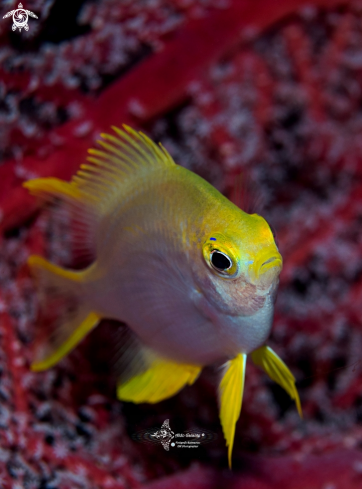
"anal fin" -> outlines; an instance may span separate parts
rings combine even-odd
[[[150,364],[147,370],[137,374],[125,382],[118,385],[117,390],[117,398],[124,401],[130,401],[136,403],[156,403],[171,397],[181,390],[184,386],[193,384],[201,372],[201,367],[193,365],[177,363],[156,357]]]

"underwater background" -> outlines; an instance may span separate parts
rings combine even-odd
[[[333,0],[103,0],[27,0],[24,6],[39,17],[29,19],[29,31],[11,30],[12,18],[2,19],[8,11],[18,8],[18,1],[3,0],[0,4],[0,487],[4,489],[134,489],[228,488],[243,489],[358,489],[362,487],[362,1]],[[83,161],[97,134],[126,122],[163,144],[178,163],[201,175],[230,198],[235,198],[235,181],[244,174],[263,208],[260,212],[274,228],[284,261],[270,345],[282,357],[297,379],[305,419],[300,420],[292,399],[248,361],[242,413],[236,429],[232,472],[227,467],[227,452],[217,413],[218,372],[207,367],[195,384],[163,403],[136,405],[117,401],[112,364],[113,337],[121,325],[106,321],[56,367],[42,374],[29,371],[39,301],[25,260],[31,254],[39,254],[63,266],[82,267],[71,249],[69,224],[38,205],[21,185],[25,179],[47,176],[69,179]],[[174,433],[197,429],[208,433],[208,442],[195,449],[164,450],[161,444],[149,443],[148,430],[159,429],[167,418]]]

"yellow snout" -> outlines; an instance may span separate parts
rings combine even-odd
[[[269,286],[276,280],[280,273],[282,269],[282,257],[274,245],[273,247],[269,247],[259,252],[256,258],[249,268],[249,274],[251,282],[255,285]]]

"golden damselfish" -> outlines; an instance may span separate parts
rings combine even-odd
[[[31,369],[38,371],[52,367],[68,353],[105,317],[125,322],[134,338],[119,351],[128,374],[121,376],[117,389],[119,400],[155,403],[174,395],[187,384],[194,383],[204,365],[224,364],[219,390],[221,423],[226,440],[230,467],[236,425],[241,409],[247,355],[294,398],[300,415],[301,409],[294,377],[279,357],[265,344],[271,329],[275,296],[283,263],[269,225],[260,215],[245,213],[198,175],[176,164],[164,148],[155,144],[145,135],[125,126],[122,130],[114,127],[114,134],[103,134],[99,143],[102,149],[89,149],[88,164],[83,164],[70,183],[54,178],[30,180],[23,184],[32,194],[49,201],[56,199],[71,215],[78,228],[78,244],[95,258],[89,267],[79,271],[63,269],[38,256],[30,256],[29,264],[38,281],[44,308],[55,298],[64,302],[64,308],[58,319],[56,330],[38,352]]]

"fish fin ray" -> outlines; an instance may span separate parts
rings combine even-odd
[[[164,359],[150,350],[143,348],[142,354],[144,363],[142,368],[137,372],[125,380],[124,378],[119,381],[117,387],[117,396],[119,400],[127,401],[137,403],[156,403],[169,398],[178,393],[184,386],[193,384],[201,372],[201,366],[178,363]]]
[[[234,440],[236,423],[239,418],[241,410],[244,387],[246,363],[247,354],[238,354],[235,358],[227,362],[224,369],[224,373],[219,388],[220,418],[222,427],[228,449],[228,460],[229,468],[231,468],[231,459]]]
[[[265,197],[260,192],[251,176],[250,172],[244,169],[242,173],[235,177],[233,185],[230,194],[230,200],[238,207],[249,214],[263,214],[263,210],[265,209]]]
[[[85,272],[66,270],[49,262],[40,256],[33,255],[27,260],[32,274],[38,283],[41,318],[41,327],[36,341],[37,345],[34,361],[31,366],[32,371],[40,371],[48,369],[56,364],[80,343],[83,339],[99,322],[101,318],[96,312],[90,310],[81,300],[82,286]]]
[[[31,194],[49,202],[60,201],[60,208],[65,208],[76,223],[88,223],[87,227],[74,244],[74,248],[81,249],[81,243],[88,243],[83,255],[90,256],[94,259],[96,255],[96,238],[102,218],[113,206],[115,201],[122,201],[122,192],[130,180],[139,179],[140,175],[156,169],[168,168],[175,165],[173,159],[165,149],[157,145],[142,133],[138,133],[125,124],[122,129],[114,127],[115,135],[109,134],[101,134],[102,138],[99,143],[103,150],[93,148],[89,149],[88,163],[82,165],[69,183],[56,178],[40,178],[27,181],[22,184]]]
[[[85,192],[89,190],[89,180],[92,184],[97,177],[101,178],[100,187],[103,192],[103,200],[107,201],[112,191],[116,189],[118,194],[130,178],[134,177],[138,177],[140,173],[158,168],[166,168],[175,164],[172,158],[164,148],[158,146],[145,135],[142,132],[138,133],[128,126],[124,124],[122,129],[112,126],[112,128],[116,134],[101,134],[102,139],[98,141],[99,145],[104,149],[100,150],[92,148],[88,151],[90,155],[87,160],[90,164],[77,173],[77,179],[73,181],[77,187]]]
[[[284,389],[295,402],[296,404],[297,410],[301,418],[303,418],[302,410],[299,395],[295,383],[295,378],[281,358],[268,346],[263,346],[251,353],[254,364],[263,369],[268,376]]]
[[[78,259],[82,257],[86,257],[86,261],[90,262],[94,260],[96,255],[96,232],[100,218],[99,211],[97,194],[89,192],[85,192],[73,183],[66,182],[56,178],[39,178],[26,181],[22,184],[33,195],[48,203],[53,204],[56,212],[68,223],[72,223],[77,232],[71,234],[71,247]]]

